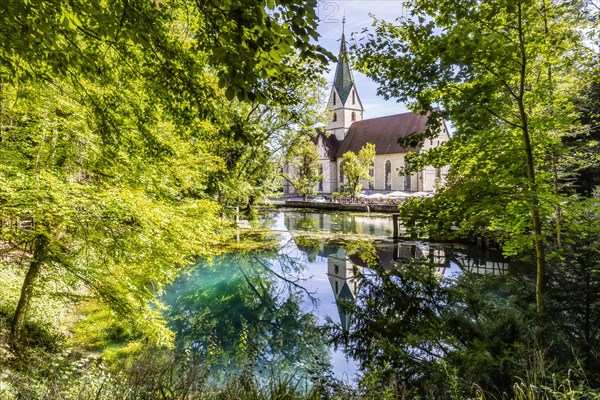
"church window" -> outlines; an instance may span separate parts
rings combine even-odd
[[[334,264],[334,274],[338,274],[339,272],[339,266],[336,264]]]
[[[435,170],[435,174],[436,178],[441,178],[441,170],[440,168],[436,168]]]
[[[385,165],[385,181],[384,179],[385,185],[385,190],[391,190],[391,171],[392,169],[391,162],[390,160],[386,160]]]
[[[337,120],[337,115],[335,112],[333,115],[332,122],[336,122]]]
[[[352,112],[351,117],[351,121],[356,121],[356,113],[354,112]]]
[[[404,176],[404,190],[411,190],[411,175],[410,173],[406,173]],[[404,166],[405,170],[406,169],[410,168],[410,163],[409,163],[405,161]]]
[[[354,106],[355,102],[355,92],[353,89],[352,94],[352,103]]]
[[[338,281],[335,281],[335,291],[336,293],[335,292],[336,296],[339,292],[338,285]]]
[[[333,92],[333,105],[336,105],[336,94],[337,93]]]
[[[339,180],[340,184],[343,183],[344,179],[344,176],[343,163],[340,162],[339,171]]]
[[[368,185],[369,189],[372,190],[374,189],[374,163],[371,163],[371,165],[369,171],[369,175],[370,177]]]

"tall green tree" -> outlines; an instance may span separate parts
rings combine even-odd
[[[362,189],[362,185],[359,180],[371,179],[370,173],[375,157],[375,145],[368,143],[356,154],[350,151],[345,153],[342,157],[341,163],[346,181],[343,191],[344,194],[351,197],[353,202]]]
[[[504,220],[515,221],[511,228],[503,224],[503,229],[522,242],[516,247],[533,249],[537,271],[536,299],[538,311],[543,312],[546,253],[544,246],[545,225],[559,200],[551,196],[551,175],[553,154],[560,154],[559,136],[570,129],[576,117],[567,94],[583,58],[581,33],[584,22],[582,3],[554,0],[504,0],[487,2],[423,0],[411,2],[409,15],[392,23],[377,20],[375,33],[360,47],[358,67],[381,84],[379,91],[386,97],[394,97],[409,103],[414,110],[451,119],[456,131],[448,146],[421,157],[423,164],[451,163],[457,201],[468,194],[471,211],[478,207],[477,193],[491,193],[484,183],[490,183],[502,197]],[[451,206],[444,211],[445,216],[464,206],[453,200]],[[467,190],[461,192],[460,185],[470,181]],[[483,195],[484,203],[491,204],[490,197]]]
[[[164,327],[154,296],[176,275],[178,267],[193,262],[195,256],[212,253],[212,247],[223,238],[218,205],[213,201],[189,198],[188,192],[193,188],[200,188],[205,180],[203,171],[196,166],[211,156],[204,145],[194,145],[184,137],[177,134],[177,129],[153,104],[149,96],[143,96],[134,82],[121,86],[119,95],[110,97],[113,110],[121,118],[123,136],[118,141],[77,102],[69,98],[70,85],[24,84],[14,89],[7,87],[2,91],[0,121],[0,181],[2,185],[0,196],[0,234],[3,267],[23,269],[23,285],[12,323],[12,338],[18,343],[40,281],[67,280],[75,290],[67,296],[97,298],[115,312],[125,317],[157,343],[169,343],[170,334]]]
[[[303,195],[303,201],[308,201],[308,195],[313,195],[317,193],[316,186],[323,177],[322,173],[320,172],[321,164],[317,147],[308,135],[303,135],[289,150],[287,158],[290,171],[284,175],[284,179],[288,180],[294,187],[297,193]]]
[[[207,192],[215,195],[222,204],[246,207],[248,212],[256,201],[268,195],[277,195],[281,189],[281,170],[284,166],[285,155],[292,149],[302,145],[306,132],[313,130],[315,125],[323,122],[324,114],[318,96],[324,84],[321,79],[306,81],[287,81],[274,83],[278,90],[287,92],[294,99],[294,105],[276,98],[269,99],[263,103],[257,102],[242,102],[235,100],[230,101],[230,106],[222,115],[223,126],[214,136],[214,141],[219,143],[214,152],[227,161],[216,174],[212,174]],[[288,62],[296,64],[299,72],[308,67],[304,61],[294,57]]]

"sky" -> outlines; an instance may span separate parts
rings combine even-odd
[[[318,31],[320,35],[319,44],[337,56],[339,52],[342,29],[342,20],[345,16],[345,34],[347,41],[351,42],[351,34],[355,32],[359,38],[363,28],[372,26],[373,20],[370,14],[377,18],[392,21],[403,14],[402,0],[318,0],[318,14],[320,21]],[[377,84],[369,78],[353,69],[352,71],[359,96],[365,110],[364,115],[365,119],[401,113],[407,111],[405,106],[393,100],[386,101],[376,94]],[[328,99],[335,72],[335,63],[331,63],[329,72],[325,77],[329,85],[327,95],[324,99],[324,103]]]

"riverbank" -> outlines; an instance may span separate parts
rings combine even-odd
[[[348,211],[367,212],[398,213],[398,204],[373,204],[351,203],[325,202],[327,203],[308,202],[293,200],[274,200],[270,203],[277,208],[303,208],[330,211]]]

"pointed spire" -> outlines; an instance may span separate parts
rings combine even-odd
[[[341,38],[340,52],[338,56],[336,72],[334,80],[334,86],[343,104],[345,103],[351,91],[354,82],[348,61],[349,57],[348,56],[344,32],[345,26],[345,15],[342,21],[343,25],[343,30]]]

